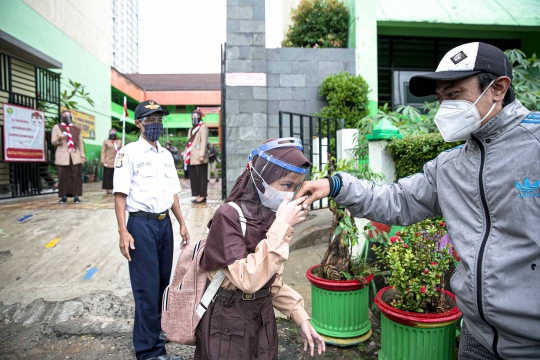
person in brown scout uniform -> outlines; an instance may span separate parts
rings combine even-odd
[[[82,165],[85,161],[85,155],[81,129],[72,123],[72,113],[67,110],[62,112],[61,117],[61,123],[55,125],[52,130],[51,139],[51,143],[56,146],[55,159],[55,164],[57,165],[58,181],[58,194],[61,198],[59,203],[63,204],[67,202],[67,197],[74,197],[74,203],[81,203],[79,196],[82,196]]]
[[[116,155],[120,149],[123,145],[121,140],[117,138],[117,133],[116,129],[112,128],[109,132],[109,138],[104,140],[101,151],[101,163],[103,167],[103,178],[102,189],[106,190],[108,194],[112,194],[113,187],[114,169],[114,164]]]
[[[238,212],[230,204],[225,204],[217,209],[210,223],[206,245],[200,264],[201,268],[206,271],[210,280],[219,268],[226,276],[214,300],[210,304],[196,330],[196,344],[195,359],[278,359],[278,338],[274,307],[297,325],[304,340],[304,351],[309,343],[311,356],[314,352],[314,343],[318,343],[318,355],[325,351],[324,339],[311,327],[308,315],[304,309],[302,296],[282,282],[283,264],[288,258],[289,244],[294,231],[291,227],[304,219],[307,212],[301,205],[306,197],[291,202],[294,191],[299,188],[309,170],[310,162],[304,157],[300,140],[295,138],[282,138],[269,141],[252,151],[248,159],[247,169],[238,179],[226,201],[235,203],[242,209],[247,225],[245,238],[242,233]]]
[[[189,176],[192,195],[197,197],[192,202],[194,203],[202,203],[206,202],[207,192],[207,183],[208,161],[209,161],[207,147],[209,129],[202,120],[203,115],[201,111],[197,109],[192,112],[192,123],[193,127],[188,131],[188,140],[187,147],[184,158],[184,169],[189,171]]]

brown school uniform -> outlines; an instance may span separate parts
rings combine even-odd
[[[56,124],[52,129],[51,136],[51,143],[56,146],[55,157],[55,165],[57,165],[58,183],[58,196],[82,196],[82,163],[85,156],[84,147],[81,130],[76,126],[72,126],[70,129],[75,148],[75,152],[69,152],[67,136],[62,140],[58,140],[64,131],[60,124]]]
[[[196,335],[197,341],[196,346],[195,359],[278,359],[278,333],[273,308],[279,310],[297,325],[310,318],[303,307],[303,298],[293,289],[282,283],[283,263],[288,257],[290,241],[294,231],[289,225],[280,220],[274,220],[271,226],[256,224],[248,219],[245,239],[243,238],[237,211],[225,203],[216,211],[210,225],[210,231],[200,266],[207,271],[210,280],[219,267],[227,276],[221,287],[228,290],[240,290],[250,295],[261,289],[269,288],[271,294],[251,301],[233,298],[218,294],[199,323]],[[215,266],[224,262],[228,263],[228,266]]]

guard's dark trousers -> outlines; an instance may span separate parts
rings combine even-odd
[[[132,260],[129,264],[130,279],[135,303],[135,316],[133,332],[133,341],[137,359],[143,360],[165,354],[164,342],[159,339],[161,328],[161,311],[162,295],[170,280],[173,257],[173,235],[170,217],[168,215],[164,220],[152,219],[130,216],[127,225],[127,229],[134,239],[135,250],[130,250],[130,255]]]

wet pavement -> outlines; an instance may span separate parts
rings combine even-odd
[[[114,197],[102,190],[100,181],[84,185],[82,204],[74,204],[72,200],[60,205],[56,194],[0,201],[0,359],[134,359],[131,337],[133,303],[126,261],[118,251],[118,237],[114,206]],[[285,267],[284,280],[304,296],[306,310],[311,313],[311,290],[304,273],[308,267],[319,262],[324,253],[327,230],[331,222],[326,209],[310,212],[309,219],[295,227],[294,243]],[[204,237],[207,223],[221,203],[221,182],[210,182],[206,204],[191,204],[189,180],[181,179],[182,192],[179,196],[181,208],[193,241]],[[372,319],[374,331],[372,338],[362,345],[342,349],[330,345],[323,359],[375,359],[379,344],[378,320]],[[280,359],[301,359],[309,357],[301,351],[301,339],[295,324],[280,318],[278,322]],[[168,353],[181,355],[188,359],[193,358],[193,347],[168,343]],[[173,216],[174,243],[179,244],[179,226]],[[176,247],[174,257],[178,257],[180,251]]]

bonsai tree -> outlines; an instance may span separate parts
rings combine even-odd
[[[325,279],[334,280],[350,280],[355,279],[362,282],[366,276],[372,272],[371,268],[366,264],[367,248],[363,257],[351,259],[352,249],[358,242],[359,231],[355,223],[354,217],[342,206],[336,203],[333,199],[329,199],[329,208],[333,215],[333,220],[328,240],[328,248],[315,275]],[[346,172],[357,177],[372,180],[381,180],[382,176],[373,172],[368,165],[363,165],[359,166],[357,161],[331,158],[329,162],[321,169],[314,167],[312,174],[313,180],[322,178],[335,172]]]

